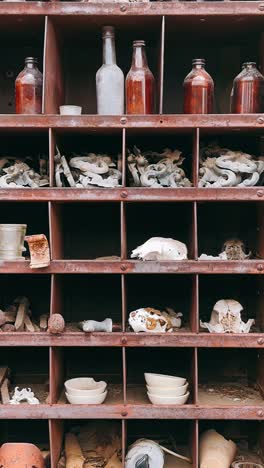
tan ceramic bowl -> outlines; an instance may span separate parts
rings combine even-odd
[[[82,378],[76,378],[68,380],[64,383],[66,391],[69,395],[78,396],[89,396],[87,397],[98,395],[103,393],[106,389],[107,383],[103,381],[97,382],[92,378],[80,377]]]
[[[172,397],[156,395],[150,394],[148,391],[148,397],[152,404],[159,405],[182,405],[186,403],[188,399],[190,394],[189,392],[184,395],[176,397]]]
[[[181,396],[185,394],[188,388],[188,382],[184,385],[179,387],[166,387],[148,386],[147,384],[147,389],[148,393],[159,396],[169,396],[174,397]]]
[[[186,379],[181,377],[167,375],[150,373],[146,373],[144,374],[147,385],[151,386],[164,387],[178,387],[182,386],[186,384]]]

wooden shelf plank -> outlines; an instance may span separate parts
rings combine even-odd
[[[5,332],[0,334],[0,347],[5,347],[9,346],[16,347],[30,346],[35,347],[101,347],[173,347],[181,348],[179,347],[219,348],[260,348],[264,349],[264,337],[263,333],[236,334],[212,334],[204,332],[200,334],[180,332],[176,333],[158,334],[141,333],[137,334],[132,332],[128,333],[115,332],[113,333],[99,333],[85,334],[81,332],[65,332],[60,335],[52,335],[48,333],[27,333],[23,332],[15,333],[9,333]]]
[[[120,261],[73,260],[52,260],[48,268],[35,269],[31,269],[29,265],[29,260],[9,262],[6,261],[0,262],[0,274],[95,274],[188,274],[264,274],[264,260],[259,260],[229,261],[207,261],[203,260],[197,261],[193,260],[183,261],[176,261],[148,262],[128,260]]]
[[[182,132],[187,131],[191,132],[193,128],[209,129],[214,131],[225,130],[232,131],[232,129],[240,130],[258,130],[263,128],[264,124],[264,114],[220,114],[198,115],[177,114],[133,116],[129,115],[119,116],[106,116],[92,115],[70,116],[51,115],[47,114],[43,115],[30,115],[0,114],[0,129],[21,129],[26,130],[30,129],[35,130],[48,128],[65,129],[70,129],[74,131],[82,130],[87,132],[91,129],[101,132],[105,129],[119,128],[146,129],[150,132],[162,132],[170,129]]]

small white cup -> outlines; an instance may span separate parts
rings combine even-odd
[[[82,111],[82,107],[81,106],[69,105],[62,105],[64,106],[60,106],[60,115],[81,115]]]

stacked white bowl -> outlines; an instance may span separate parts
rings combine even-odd
[[[107,383],[103,381],[96,382],[93,378],[87,377],[81,377],[68,380],[64,383],[66,392],[65,392],[68,402],[72,404],[102,404],[107,396],[107,392],[106,387],[107,387]]]
[[[145,373],[144,375],[145,377],[148,397],[152,404],[159,405],[182,405],[186,403],[188,399],[190,393],[188,391],[188,383],[185,378],[174,376],[158,374],[150,373]]]

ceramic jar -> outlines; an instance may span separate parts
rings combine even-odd
[[[44,459],[42,455],[40,450],[34,445],[29,443],[4,443],[0,449],[0,466],[4,468],[44,468]]]
[[[23,259],[22,254],[25,251],[24,242],[27,226],[26,224],[0,224],[0,260],[19,260]]]

